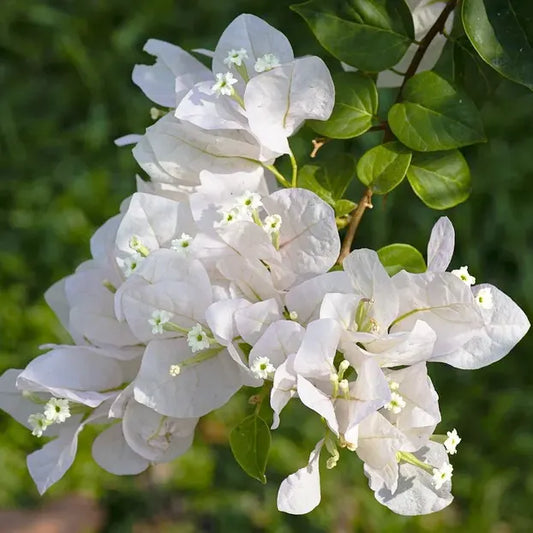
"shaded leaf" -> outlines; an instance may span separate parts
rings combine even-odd
[[[447,152],[424,154],[415,154],[407,173],[408,179],[415,193],[425,204],[434,209],[445,209],[453,207],[466,200],[470,194],[471,186],[471,179],[470,172],[467,162],[458,150]]]
[[[372,125],[372,121],[377,112],[378,102],[378,97],[376,85],[370,78],[359,73],[349,72],[342,72],[333,76],[335,88],[335,103],[333,111],[329,119],[325,121],[309,120],[308,124],[314,131],[329,138],[344,139],[352,138],[360,135],[367,131]]]
[[[254,414],[247,417],[232,430],[230,434],[230,446],[233,454],[236,460],[243,470],[250,476],[266,484],[265,470],[271,441],[270,430],[264,420]]]
[[[530,1],[514,0],[464,0],[462,10],[462,18],[465,31],[472,44],[483,60],[503,76],[523,85],[533,90],[533,5]]]
[[[321,45],[336,58],[360,69],[371,72],[377,72],[393,66],[401,59],[414,38],[414,29],[409,9],[404,1],[392,0],[346,0],[333,3],[320,0],[310,0],[301,4],[294,5],[290,8],[304,18]]]

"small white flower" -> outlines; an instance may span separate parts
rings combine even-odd
[[[399,384],[393,380],[389,378],[387,379],[389,387],[391,391],[395,391],[399,389]]]
[[[225,73],[216,73],[216,83],[212,87],[212,91],[220,95],[224,95],[231,96],[235,93],[235,89],[232,86],[237,83],[237,80],[230,71]]]
[[[164,310],[153,310],[151,317],[148,322],[152,327],[152,332],[155,336],[155,334],[162,334],[164,329],[164,324],[169,322],[171,317],[170,313]]]
[[[185,233],[182,233],[180,238],[174,239],[171,242],[171,249],[178,252],[182,254],[186,254],[189,250],[190,245],[192,240],[191,236]]]
[[[50,424],[55,423],[62,423],[71,416],[69,402],[67,399],[60,399],[52,397],[46,404],[44,410],[44,417],[48,420]]]
[[[459,268],[461,269],[456,269],[451,271],[451,273],[460,279],[468,285],[471,286],[475,284],[476,280],[476,278],[470,275],[468,271],[468,267],[467,266],[463,266]]]
[[[274,54],[268,53],[257,59],[254,68],[257,73],[260,73],[271,70],[276,67],[280,66],[280,61]]]
[[[406,402],[400,394],[396,392],[391,392],[391,400],[383,407],[395,414],[399,414],[406,405]]]
[[[488,286],[479,290],[475,298],[476,301],[481,308],[486,309],[493,309],[493,302],[492,291]]]
[[[227,56],[223,61],[230,69],[232,64],[241,67],[243,59],[247,59],[248,55],[246,49],[242,48],[238,50],[233,49],[229,51]]]
[[[261,196],[257,193],[246,191],[243,195],[237,198],[238,207],[240,206],[247,210],[253,210],[257,209],[262,205]]]
[[[181,372],[181,368],[180,365],[174,364],[176,365],[171,365],[169,369],[169,375],[173,377],[174,377],[178,376]]]
[[[37,437],[41,437],[43,433],[46,429],[51,423],[45,416],[44,414],[39,413],[35,414],[31,414],[28,419],[28,423],[29,423],[32,429],[32,435]]]
[[[447,433],[447,438],[444,443],[444,445],[448,454],[453,455],[457,453],[456,446],[460,443],[462,439],[458,435],[455,428],[450,432],[449,430]]]
[[[252,373],[258,378],[262,379],[266,379],[272,377],[276,369],[271,363],[268,357],[258,357],[254,362],[251,367]]]
[[[187,335],[187,340],[192,352],[197,352],[209,348],[210,344],[209,340],[207,335],[200,324],[196,324],[193,328],[190,329]]]
[[[290,320],[295,321],[298,319],[298,313],[295,311],[291,311],[289,314],[289,316]]]
[[[121,268],[125,276],[125,277],[129,277],[138,267],[142,262],[144,258],[141,254],[135,253],[125,259],[122,264]]]
[[[434,468],[433,471],[433,475],[432,480],[434,485],[437,490],[441,488],[444,483],[452,478],[453,466],[450,464],[444,464],[440,469]]]
[[[219,212],[222,216],[222,219],[214,224],[214,228],[220,228],[228,225],[234,222],[241,220],[248,219],[246,211],[239,208],[241,206],[236,206],[238,207],[233,207],[227,210],[219,210]]]
[[[282,220],[280,215],[275,214],[268,216],[264,219],[263,225],[263,229],[270,235],[279,232],[281,224],[282,224]]]

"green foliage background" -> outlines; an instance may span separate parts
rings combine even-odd
[[[222,30],[241,11],[261,16],[288,35],[298,55],[317,53],[338,71],[338,63],[321,50],[302,20],[288,9],[289,1],[237,0],[230,2],[175,0],[126,1],[2,0],[0,12],[0,370],[22,367],[39,352],[40,343],[69,341],[41,296],[46,288],[89,256],[89,239],[94,229],[118,211],[121,200],[134,191],[136,164],[128,148],[116,149],[111,140],[128,132],[142,132],[150,123],[150,103],[129,80],[134,63],[152,62],[141,50],[149,37],[167,40],[188,49],[198,47],[213,48]],[[472,373],[434,364],[430,370],[441,398],[444,430],[456,427],[463,438],[454,466],[454,505],[439,514],[413,519],[397,517],[374,501],[357,459],[346,452],[335,471],[322,470],[323,504],[307,517],[291,517],[275,511],[276,492],[281,479],[304,464],[320,433],[314,422],[292,405],[284,416],[284,430],[275,431],[266,487],[247,477],[234,462],[225,440],[229,429],[248,412],[245,393],[202,423],[193,449],[181,459],[136,478],[116,478],[100,470],[90,459],[90,432],[83,436],[78,457],[72,470],[40,500],[25,467],[25,456],[40,444],[10,418],[0,414],[0,508],[36,506],[74,490],[98,496],[108,515],[106,532],[130,531],[135,522],[158,523],[156,531],[302,532],[533,531],[533,382],[532,339],[531,334],[502,362]],[[533,128],[533,92],[503,80],[482,108],[488,143],[463,150],[472,168],[473,192],[468,202],[447,212],[457,230],[457,245],[453,268],[466,263],[479,280],[497,284],[533,316]],[[386,198],[375,198],[375,209],[364,216],[355,245],[377,248],[393,242],[407,242],[424,251],[429,231],[439,213],[424,207],[405,182]],[[300,140],[295,147],[300,154],[307,154],[311,147]],[[364,188],[355,184],[354,201]]]

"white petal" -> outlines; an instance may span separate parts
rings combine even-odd
[[[319,318],[319,313],[322,302],[326,294],[336,292],[350,294],[353,290],[350,279],[346,273],[342,271],[335,271],[314,277],[290,289],[285,298],[286,305],[289,310],[297,313],[299,322],[305,324],[308,322]]]
[[[244,98],[250,129],[262,144],[281,155],[290,151],[287,139],[308,119],[326,120],[331,114],[334,103],[334,86],[328,69],[319,57],[309,56],[298,59],[252,78],[246,87]]]
[[[357,305],[359,301],[359,297],[353,294],[333,293],[329,293],[324,296],[320,310],[320,318],[330,318],[335,320],[346,330],[352,329],[354,325],[355,313]]]
[[[228,354],[227,350],[223,350],[212,358],[199,364],[183,368],[179,376],[173,377],[169,374],[169,366],[181,363],[193,355],[185,339],[171,339],[150,342],[146,349],[135,385],[134,394],[137,401],[165,415],[177,418],[190,418],[202,416],[224,404],[243,384],[243,376],[239,367]]]
[[[126,442],[136,453],[148,460],[158,462],[166,462],[170,461],[186,452],[191,446],[197,421],[196,417],[179,419],[162,416],[158,413],[134,401],[130,401],[127,405],[122,426]]]
[[[245,342],[251,345],[255,344],[270,324],[282,317],[279,309],[279,305],[275,299],[273,298],[252,304],[243,309],[236,311],[235,316],[235,321],[238,332]]]
[[[324,441],[320,440],[310,456],[308,465],[300,469],[296,472],[288,476],[281,484],[278,492],[277,505],[280,511],[296,515],[305,514],[311,511],[319,504],[321,499],[320,484],[319,462],[320,454]]]
[[[296,393],[296,377],[293,366],[294,356],[292,353],[276,370],[273,381],[273,385],[270,397],[270,402],[273,412],[273,421],[271,429],[278,429],[280,421],[279,416],[282,410]]]
[[[208,69],[192,56],[179,47],[166,42],[154,39],[149,39],[142,50],[158,58],[153,66],[141,65],[135,65],[132,76],[133,82],[141,88],[145,95],[157,104],[166,107],[175,107],[177,103],[195,83],[212,78]]]
[[[375,319],[382,330],[387,328],[397,315],[399,305],[397,292],[391,279],[380,262],[376,252],[368,249],[359,249],[353,251],[344,259],[343,263],[344,271],[349,275],[356,294],[373,302],[371,305],[370,315]]]
[[[238,336],[234,319],[234,315],[238,310],[249,307],[249,302],[243,299],[230,299],[212,303],[205,312],[205,319],[215,338],[220,344],[225,345],[229,344],[234,338]]]
[[[294,366],[296,372],[306,377],[312,378],[329,380],[329,377],[333,370],[333,362],[339,342],[341,334],[341,328],[337,322],[331,319],[321,319],[310,323],[307,328],[301,345],[296,355]]]
[[[427,266],[428,270],[437,272],[442,271],[446,271],[452,258],[455,244],[455,232],[452,224],[448,217],[440,217],[433,227],[427,249]]]
[[[101,393],[97,391],[105,391],[117,388],[123,383],[123,375],[119,365],[115,360],[99,353],[98,349],[78,346],[61,346],[32,360],[19,376],[16,385],[23,390],[49,392],[58,397],[62,397],[94,407],[109,397],[111,393]]]
[[[273,323],[269,326],[261,337],[254,345],[250,353],[249,360],[249,365],[252,366],[254,361],[261,357],[267,357],[274,366],[276,367],[286,361],[288,355],[297,351],[302,341],[305,331],[303,327],[294,321],[280,320]]]
[[[409,516],[427,514],[439,511],[450,504],[453,499],[450,481],[445,482],[441,488],[437,490],[433,484],[431,475],[420,468],[407,463],[400,463],[399,470],[399,476],[397,488],[393,494],[383,485],[376,484],[371,486],[375,493],[376,499],[397,514]],[[439,468],[449,462],[448,457],[443,445],[429,441],[426,446],[414,454],[419,459]]]
[[[141,140],[143,136],[140,134],[128,134],[115,139],[114,138],[114,143],[115,145],[120,147],[125,146],[132,144],[136,144]]]
[[[92,455],[95,461],[100,467],[113,474],[118,475],[134,475],[144,471],[149,465],[149,461],[136,453],[130,448],[125,439],[122,430],[122,425],[120,422],[113,425],[105,430],[97,436],[92,445]]]
[[[334,400],[317,387],[314,386],[311,382],[299,374],[297,377],[297,390],[298,396],[301,402],[324,418],[330,429],[337,435],[339,435],[339,426],[334,407]]]
[[[186,121],[206,130],[229,129],[246,129],[248,125],[246,118],[243,114],[242,109],[237,102],[230,98],[221,97],[212,91],[213,80],[197,84],[187,93],[181,101],[176,109],[175,115],[178,119]]]
[[[327,272],[336,262],[340,248],[340,241],[335,221],[335,215],[333,209],[312,192],[302,189],[285,189],[276,192],[263,199],[264,206],[270,215],[276,214],[281,216],[282,220],[280,231],[280,246],[279,250],[282,264],[293,271],[302,281],[310,276]]]
[[[213,59],[213,73],[226,72],[228,67],[223,63],[229,51],[233,49],[237,50],[244,48],[247,52],[247,57],[243,62],[250,77],[255,74],[254,66],[257,59],[268,53],[274,54],[282,64],[294,60],[292,48],[288,40],[281,32],[274,28],[258,17],[248,14],[242,14],[232,21],[229,26],[225,29],[218,42]],[[241,82],[235,86],[238,91],[242,91],[243,83]],[[239,78],[238,73],[234,74]]]
[[[30,415],[35,413],[39,410],[39,406],[25,398],[22,394],[21,390],[16,387],[16,381],[22,370],[18,369],[8,369],[0,377],[0,408],[26,427],[31,427],[28,423],[28,419]]]
[[[477,369],[493,363],[504,357],[521,339],[526,333],[530,326],[528,318],[516,303],[508,296],[494,286],[487,284],[480,284],[473,288],[474,294],[485,288],[489,288],[493,298],[493,307],[489,309],[480,309],[483,319],[484,325],[473,333],[472,338],[456,351],[433,359],[437,361],[444,362],[461,369]]]

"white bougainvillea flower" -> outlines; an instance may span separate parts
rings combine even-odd
[[[300,347],[294,361],[294,367],[297,377],[297,392],[302,403],[322,416],[333,433],[344,438],[349,443],[356,444],[350,438],[356,426],[366,417],[390,401],[390,390],[384,375],[377,364],[371,358],[362,356],[357,359],[352,355],[348,361],[335,366],[335,358],[342,332],[341,327],[332,319],[322,319],[310,323],[307,327]],[[344,378],[344,374],[351,365],[356,370],[357,378],[353,381],[349,381]]]
[[[279,58],[275,54],[268,53],[263,56],[257,59],[254,65],[254,70],[259,73],[271,70],[281,65]]]
[[[169,337],[186,335],[189,329],[199,323],[203,323],[205,311],[212,301],[211,285],[207,273],[199,261],[182,256],[169,249],[159,249],[146,258],[138,272],[123,283],[115,295],[116,312],[119,319],[126,321],[139,341],[146,342],[158,336]],[[172,317],[163,327],[164,333],[153,334],[152,315],[155,310],[167,312]]]
[[[156,63],[150,66],[146,65],[136,65],[132,74],[133,82],[140,87],[147,97],[157,104],[166,107],[174,108],[195,83],[211,79],[211,74],[208,68],[188,53],[179,47],[166,42],[154,39],[149,39],[142,50],[156,57]]]
[[[258,139],[260,144],[277,153],[282,154],[291,152],[287,139],[295,133],[306,119],[327,120],[333,110],[335,89],[329,71],[323,61],[317,57],[311,56],[296,59],[292,62],[273,69],[251,79],[247,85],[244,95],[244,103],[250,130]]]
[[[387,409],[387,404],[380,413],[392,424],[404,434],[409,441],[409,446],[404,444],[403,451],[416,451],[428,441],[441,419],[438,401],[438,396],[427,373],[425,363],[420,363],[398,370],[386,370],[385,372],[391,391],[391,396],[396,396],[397,402],[396,409]]]
[[[193,418],[202,416],[226,403],[232,395],[246,383],[247,376],[223,346],[214,347],[205,352],[199,352],[197,363],[192,362],[194,356],[185,338],[158,340],[151,341],[147,346],[138,375],[134,383],[134,394],[135,400],[163,415],[175,418]],[[169,370],[171,366],[178,364],[182,369],[177,376],[170,375]]]
[[[170,184],[177,188],[196,186],[200,185],[199,175],[201,171],[208,169],[214,173],[227,176],[237,172],[253,172],[261,166],[259,160],[269,164],[273,158],[273,153],[266,153],[253,136],[245,130],[219,130],[207,131],[192,124],[177,120],[169,113],[148,128],[142,139],[133,150],[134,156],[140,166],[146,171],[153,181]]]
[[[298,515],[305,514],[313,510],[320,502],[321,498],[319,465],[320,453],[324,443],[324,439],[318,442],[310,456],[308,464],[283,480],[278,491],[277,502],[278,510],[291,514]]]
[[[452,468],[448,461],[448,457],[443,445],[429,440],[426,445],[413,454],[415,459],[429,466],[425,468],[403,461],[396,466],[398,473],[397,487],[391,490],[385,484],[383,480],[372,469],[365,465],[365,473],[369,479],[370,488],[374,491],[376,499],[397,514],[411,516],[433,513],[442,509],[449,505],[452,501],[450,476]],[[434,483],[433,468],[439,472],[439,483]]]

